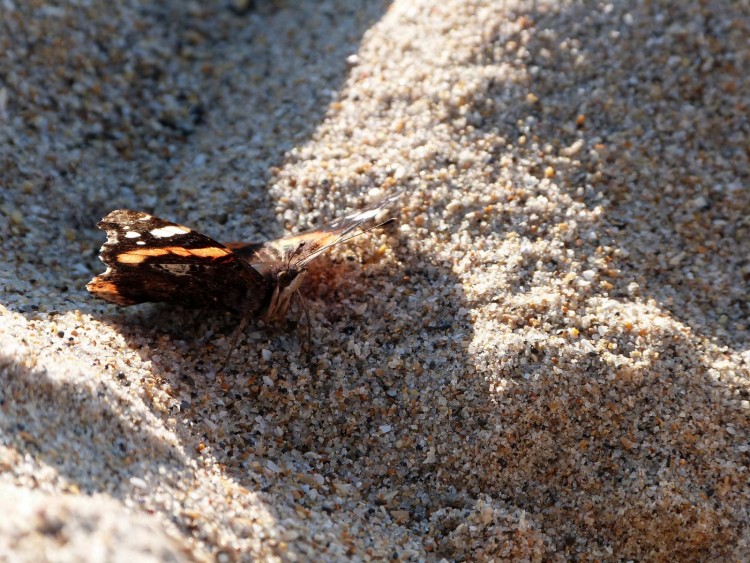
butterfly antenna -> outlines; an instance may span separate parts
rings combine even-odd
[[[396,218],[390,218],[385,221],[371,226],[349,235],[344,237],[340,240],[336,241],[336,245],[343,243],[356,237],[360,236],[369,232],[377,228],[392,224],[396,222]]]
[[[300,306],[305,315],[306,319],[307,327],[307,352],[308,368],[311,369],[312,359],[311,331],[311,324],[309,312],[306,303],[299,290],[295,291],[295,292],[299,300]]]
[[[234,350],[236,347],[240,336],[244,331],[248,323],[250,316],[248,315],[244,315],[241,320],[240,323],[235,331],[228,351],[226,357],[216,375],[221,375],[228,363]]]

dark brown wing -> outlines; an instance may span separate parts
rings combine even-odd
[[[337,219],[321,228],[311,230],[298,234],[284,237],[264,243],[244,243],[238,242],[226,243],[227,247],[261,271],[265,271],[264,264],[287,264],[297,269],[303,268],[311,261],[323,252],[346,239],[352,232],[377,218],[386,207],[399,199],[403,192],[398,192],[349,215]]]
[[[270,294],[269,282],[243,259],[218,242],[189,228],[140,212],[125,210],[117,210],[109,213],[97,226],[106,232],[109,240],[101,247],[100,258],[108,267],[106,273],[96,276],[86,287],[96,297],[120,305],[130,305],[143,302],[167,302],[193,306],[217,305],[244,313],[261,312]]]

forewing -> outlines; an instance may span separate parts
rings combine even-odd
[[[126,210],[116,210],[107,215],[97,226],[107,233],[108,239],[101,249],[100,258],[108,267],[106,272],[96,277],[87,285],[87,289],[98,298],[121,305],[128,305],[144,302],[173,302],[189,306],[220,305],[245,312],[253,308],[261,310],[267,291],[265,279],[246,262],[220,243],[187,227],[158,218],[146,213]]]
[[[397,192],[349,215],[337,219],[323,227],[284,237],[264,243],[226,243],[234,252],[245,259],[251,264],[262,269],[262,264],[278,263],[291,265],[298,268],[302,268],[321,253],[350,236],[357,228],[365,228],[376,219],[385,208],[396,201],[401,197],[402,192]]]

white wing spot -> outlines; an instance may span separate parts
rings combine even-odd
[[[147,221],[152,219],[152,216],[148,214],[145,214],[138,219],[140,221]]]
[[[137,241],[136,243],[137,245],[141,245],[142,246],[146,244],[144,241]]]
[[[151,235],[157,238],[165,238],[188,233],[192,230],[186,227],[174,225],[170,225],[165,227],[157,228],[150,231]]]
[[[359,213],[352,214],[349,218],[364,221],[376,217],[383,209],[377,208],[373,209]]]
[[[138,232],[134,231],[130,231],[124,234],[125,238],[138,238],[142,235]]]

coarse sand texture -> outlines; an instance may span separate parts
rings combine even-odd
[[[750,559],[750,8],[746,0],[455,0],[79,1],[4,1],[0,10],[0,562],[181,561],[746,561]],[[313,262],[302,290],[311,320],[311,361],[306,358],[306,321],[294,305],[280,322],[250,322],[223,373],[220,369],[239,319],[223,311],[148,304],[122,308],[91,298],[84,285],[105,270],[97,255],[106,237],[95,225],[113,209],[136,209],[193,228],[218,241],[263,241],[321,226],[400,191],[404,194],[389,212],[398,221],[337,246]]]

